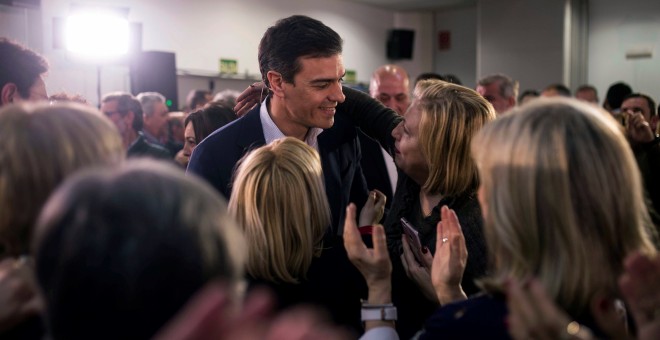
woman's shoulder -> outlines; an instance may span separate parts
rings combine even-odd
[[[461,338],[470,339],[484,338],[493,339],[510,339],[505,323],[505,319],[508,313],[505,300],[502,296],[495,296],[487,294],[481,294],[469,299],[441,307],[429,318],[425,324],[424,329],[420,335],[420,339],[442,338],[447,339]]]

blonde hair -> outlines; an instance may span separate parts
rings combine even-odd
[[[281,281],[295,283],[305,277],[314,256],[320,256],[323,237],[330,222],[329,207],[324,188],[320,157],[314,149],[294,138],[287,137],[273,142],[249,153],[241,162],[237,170],[228,209],[243,228],[249,247],[246,270],[253,277],[275,282]]]
[[[418,83],[414,92],[414,96],[421,113],[419,128],[419,143],[422,154],[428,163],[429,175],[422,187],[424,191],[434,194],[441,193],[446,196],[453,196],[475,191],[479,184],[477,168],[470,154],[470,144],[473,137],[486,123],[495,119],[496,114],[491,104],[476,92],[465,87],[437,80],[425,80]]]
[[[118,164],[125,156],[120,137],[114,125],[99,112],[90,107],[74,103],[60,103],[55,105],[36,104],[11,105],[0,110],[0,237],[5,247],[5,255],[17,255],[27,251],[27,246],[35,220],[42,206],[52,191],[69,175],[81,168],[94,165]]]
[[[538,277],[558,303],[575,317],[589,313],[589,300],[597,290],[604,289],[612,294],[617,291],[616,279],[622,271],[622,262],[627,254],[637,249],[650,254],[656,253],[650,237],[651,222],[643,199],[640,175],[635,159],[617,122],[596,107],[568,99],[540,99],[511,112],[485,127],[477,136],[472,145],[472,151],[479,168],[487,206],[485,213],[485,234],[489,250],[494,256],[494,269],[492,278],[484,283],[496,286],[508,277],[525,278],[531,276]]]

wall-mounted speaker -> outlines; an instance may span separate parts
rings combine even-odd
[[[168,101],[172,104],[168,106],[170,110],[175,111],[179,110],[175,53],[170,52],[148,51],[135,54],[131,63],[130,69],[131,87],[131,92],[135,95],[142,92],[157,92],[165,96]]]
[[[415,30],[398,29],[394,29],[389,32],[387,43],[387,58],[393,60],[408,59],[412,59],[412,55],[414,40]]]

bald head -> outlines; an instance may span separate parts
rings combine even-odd
[[[378,100],[386,106],[396,111],[399,115],[403,115],[409,106],[410,101],[409,78],[407,72],[400,66],[390,64],[379,67],[372,75],[370,87],[370,93],[372,97]]]

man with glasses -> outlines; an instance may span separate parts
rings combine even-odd
[[[122,138],[124,146],[127,151],[127,157],[150,157],[158,159],[172,159],[168,150],[162,147],[149,143],[144,136],[141,131],[143,127],[143,118],[142,108],[140,102],[129,93],[117,92],[105,95],[102,100],[101,110],[116,126]]]
[[[48,100],[46,88],[42,75],[48,71],[48,63],[41,55],[20,44],[0,36],[0,106],[16,102],[25,101],[31,101]]]

